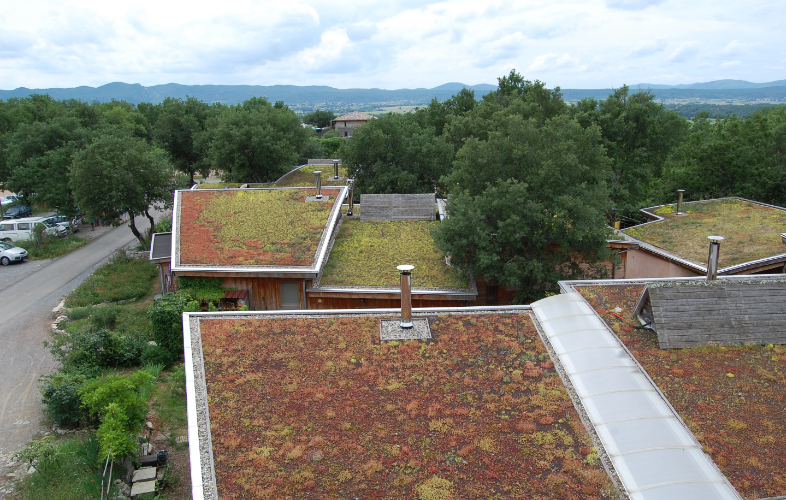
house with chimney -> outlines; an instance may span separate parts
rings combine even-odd
[[[400,301],[398,265],[415,265],[412,275],[412,295],[415,306],[464,306],[486,302],[486,294],[479,294],[475,278],[462,275],[435,246],[430,230],[439,220],[435,195],[362,195],[360,207],[353,204],[349,185],[321,185],[323,172],[316,170],[310,174],[316,181],[308,187],[232,188],[180,190],[175,193],[169,267],[176,280],[203,278],[218,280],[227,294],[220,306],[229,310],[244,304],[250,310],[340,309],[392,307]],[[513,292],[503,291],[490,298],[489,302],[512,301]],[[155,259],[164,259],[157,250]]]
[[[724,276],[786,273],[786,250],[782,233],[786,232],[786,208],[735,197],[647,207],[640,211],[648,218],[648,222],[616,231],[615,240],[609,243],[615,262],[614,277],[620,279],[693,277],[706,275],[710,241],[709,237],[719,237],[719,255],[717,275]]]
[[[348,138],[352,136],[353,130],[369,121],[377,118],[372,115],[356,111],[351,111],[353,112],[345,114],[333,119],[331,122],[331,129],[335,130],[339,132],[340,137]]]

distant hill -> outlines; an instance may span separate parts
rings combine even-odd
[[[106,102],[113,100],[123,100],[136,104],[141,102],[160,103],[167,97],[180,98],[192,96],[209,103],[239,104],[253,97],[265,97],[271,102],[282,101],[291,106],[316,107],[342,107],[347,108],[375,103],[379,105],[408,103],[413,104],[425,104],[435,97],[441,101],[449,98],[464,87],[475,89],[477,97],[497,88],[493,85],[485,84],[471,86],[460,83],[450,83],[431,89],[401,89],[397,90],[371,89],[338,89],[326,86],[305,86],[283,85],[264,86],[244,85],[184,85],[172,83],[147,87],[137,84],[116,82],[97,87],[91,87],[32,89],[22,87],[12,90],[0,90],[0,99],[5,100],[14,97],[26,97],[32,94],[47,94],[56,99],[76,99],[89,102],[95,101]]]
[[[782,87],[786,86],[786,80],[781,80],[764,83],[757,83],[740,80],[725,79],[715,81],[700,83],[672,85],[654,84],[643,83],[629,86],[632,88],[669,89],[693,89],[716,90],[745,89],[757,89],[773,87]]]
[[[139,84],[116,82],[97,87],[82,86],[74,88],[29,89],[24,87],[11,90],[0,90],[0,101],[15,97],[26,97],[32,94],[48,94],[57,100],[74,99],[88,102],[99,101],[123,100],[136,104],[141,102],[160,103],[167,97],[184,98],[191,96],[209,103],[239,104],[253,97],[265,97],[271,102],[282,101],[297,111],[304,112],[317,108],[338,111],[354,110],[367,111],[392,106],[419,106],[428,104],[434,98],[443,101],[449,98],[465,87],[473,89],[477,99],[498,87],[490,84],[467,85],[457,82],[447,83],[431,89],[338,89],[326,86],[305,86],[283,85],[264,86],[246,85],[185,85],[171,83],[146,87]],[[755,102],[786,102],[786,80],[759,84],[737,80],[721,80],[712,82],[672,86],[641,84],[630,86],[632,91],[649,90],[660,100],[690,101],[698,103],[722,100],[736,103]],[[561,89],[566,101],[575,102],[587,97],[605,100],[614,89]]]

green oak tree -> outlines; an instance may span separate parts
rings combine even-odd
[[[88,215],[100,217],[116,223],[124,212],[128,212],[130,229],[143,246],[148,242],[135,225],[134,220],[135,215],[145,214],[150,222],[151,234],[156,223],[148,209],[171,205],[172,201],[174,171],[166,156],[165,152],[150,145],[144,140],[127,133],[118,132],[99,136],[89,146],[75,154],[70,168],[68,180],[76,202]]]

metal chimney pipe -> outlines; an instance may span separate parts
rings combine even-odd
[[[683,189],[678,189],[678,196],[677,211],[677,215],[682,215],[683,193],[686,191]]]
[[[315,198],[318,200],[322,200],[321,187],[321,175],[322,171],[317,170],[319,171],[314,171],[315,177],[316,190],[316,194]]]
[[[726,238],[719,236],[709,236],[710,243],[708,260],[707,275],[707,280],[716,280],[717,278],[718,263],[719,257],[719,251],[720,243]]]
[[[354,179],[348,179],[347,184],[349,188],[348,197],[348,207],[347,216],[353,216],[354,200],[353,198],[354,194]]]
[[[396,267],[401,273],[401,320],[400,327],[407,329],[413,328],[412,315],[411,292],[411,272],[415,267],[411,265],[400,265]]]
[[[338,160],[334,160],[333,162],[334,170],[334,180],[338,180],[339,176],[339,162]]]

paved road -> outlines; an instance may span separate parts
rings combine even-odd
[[[52,312],[66,294],[75,288],[118,249],[136,240],[128,227],[124,225],[108,231],[83,247],[44,266],[38,268],[23,278],[0,290],[0,483],[10,471],[10,456],[21,448],[31,439],[38,436],[44,431],[41,399],[37,388],[39,377],[51,372],[56,366],[48,351],[41,343],[46,340],[53,321]],[[147,227],[146,219],[136,218],[137,226],[141,228]],[[28,262],[17,266],[32,264]]]

